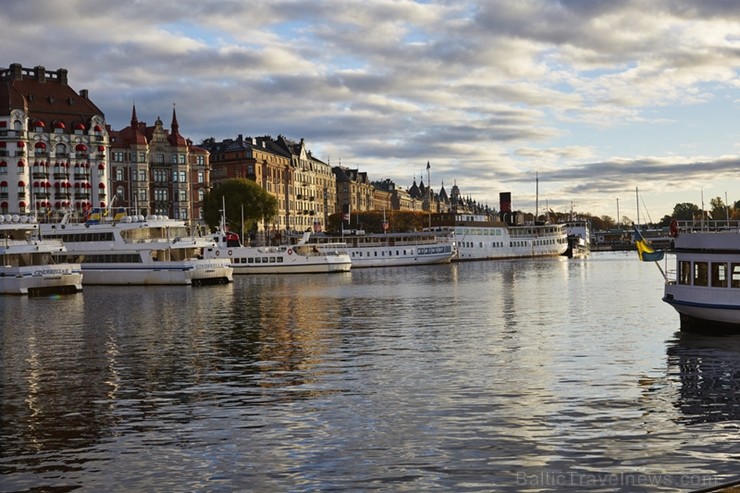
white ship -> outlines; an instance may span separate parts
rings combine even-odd
[[[671,234],[674,238],[675,270],[669,272],[666,281],[663,300],[670,305],[679,313],[681,330],[692,332],[717,333],[740,333],[740,221],[706,221],[699,223],[692,221],[675,221],[671,222]]]
[[[39,234],[39,225],[33,216],[7,215],[0,215],[0,286],[0,294],[27,294],[31,295],[61,293],[72,293],[82,290],[82,273],[80,265],[75,263],[55,263],[52,255],[64,252],[65,248],[61,242],[57,240],[42,238]]]
[[[505,222],[496,220],[487,215],[460,213],[441,213],[431,215],[431,231],[454,234],[457,250],[455,261],[491,259],[521,258],[562,255],[568,247],[567,233],[563,224],[510,225]]]
[[[237,234],[226,231],[222,228],[210,237],[214,242],[213,246],[206,248],[204,254],[207,259],[227,259],[236,274],[268,274],[348,272],[352,266],[352,261],[348,253],[346,243],[339,242],[321,243],[308,242],[310,233],[306,233],[296,245],[262,246],[242,246]]]
[[[204,249],[215,246],[208,238],[191,234],[185,221],[152,215],[145,217],[141,215],[127,216],[120,212],[113,218],[107,217],[105,211],[95,210],[87,221],[78,223],[69,222],[68,214],[60,223],[42,225],[43,237],[61,240],[68,251],[60,253],[58,257],[82,264],[84,285],[195,285],[227,283],[233,281],[233,271],[228,260],[203,258]]]
[[[449,263],[456,254],[454,235],[436,232],[419,232],[366,234],[361,230],[352,230],[341,236],[332,236],[319,233],[311,236],[311,242],[323,243],[340,241],[345,242],[351,259],[353,268],[401,266],[430,264]]]

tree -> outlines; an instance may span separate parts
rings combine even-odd
[[[222,217],[222,209],[225,201],[226,226],[232,231],[250,230],[260,221],[269,221],[277,215],[278,206],[277,199],[268,193],[253,181],[241,178],[232,178],[219,183],[210,191],[204,197],[203,211],[204,219],[210,228],[214,228],[219,225]],[[241,224],[243,210],[244,224]]]
[[[724,203],[721,197],[716,197],[710,200],[711,211],[711,215],[712,219],[717,220],[722,220],[726,219],[729,215],[728,207]]]
[[[683,220],[693,220],[695,216],[700,214],[701,212],[700,208],[696,205],[691,203],[679,203],[675,205],[672,215],[672,219]]]

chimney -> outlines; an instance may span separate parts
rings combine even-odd
[[[65,69],[61,69],[61,68],[57,70],[57,74],[58,80],[61,85],[68,85],[68,71]]]
[[[36,77],[36,80],[40,83],[45,83],[46,81],[46,74],[45,67],[39,65],[34,68]]]
[[[83,89],[79,91],[80,98],[81,97],[86,100],[88,99],[88,91],[87,89]]]
[[[512,214],[511,205],[511,192],[500,192],[500,203],[499,212],[500,220],[507,223],[507,224],[511,224],[511,218]]]
[[[17,63],[12,63],[9,68],[10,76],[11,80],[22,80],[23,76],[23,69],[21,64]]]

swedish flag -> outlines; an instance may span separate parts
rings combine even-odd
[[[654,250],[646,239],[641,234],[636,225],[633,224],[634,232],[634,239],[639,258],[643,261],[659,261],[663,259],[664,255],[664,250]]]

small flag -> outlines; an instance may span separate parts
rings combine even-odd
[[[430,168],[430,163],[428,160],[426,168],[428,171]]]
[[[660,250],[657,251],[652,248],[639,231],[636,225],[633,224],[634,232],[634,238],[639,257],[641,261],[659,261],[663,259],[664,255],[664,251]]]

